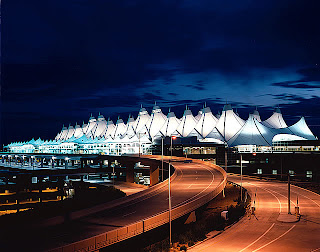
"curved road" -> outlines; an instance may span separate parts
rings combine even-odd
[[[126,197],[122,203],[110,208],[110,203],[87,210],[85,216],[71,221],[68,223],[53,225],[51,220],[51,225],[44,225],[40,228],[28,227],[24,230],[18,230],[14,228],[11,230],[0,230],[0,243],[6,251],[13,250],[21,251],[26,248],[33,251],[53,249],[91,237],[112,230],[116,229],[147,218],[162,212],[168,211],[168,186],[166,181],[164,186],[155,186],[155,189],[151,188],[139,193]],[[186,163],[176,160],[173,164],[176,170],[176,175],[171,182],[172,209],[213,192],[224,180],[223,174],[210,166],[203,163]]]
[[[243,186],[250,192],[253,202],[256,193],[255,205],[256,207],[255,215],[250,218],[246,216],[236,224],[215,237],[207,240],[187,251],[231,251],[235,252],[250,251],[300,251],[320,251],[320,195],[296,186],[291,186],[291,213],[296,205],[298,195],[298,203],[300,208],[301,218],[299,222],[285,223],[277,220],[280,213],[284,214],[288,212],[287,184],[278,182],[263,181],[247,178],[243,178]],[[240,184],[239,176],[232,175],[228,175],[228,180]]]

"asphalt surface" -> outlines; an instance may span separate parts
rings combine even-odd
[[[0,244],[2,244],[2,248],[10,249],[10,251],[22,251],[27,248],[30,251],[40,251],[58,247],[65,245],[106,232],[144,219],[168,210],[168,186],[166,181],[165,186],[157,190],[151,188],[130,196],[132,200],[127,200],[122,204],[110,209],[103,210],[102,206],[99,211],[93,211],[86,216],[63,224],[45,226],[37,229],[32,227],[22,230],[12,227],[12,230],[0,230]],[[180,161],[178,162],[173,162],[177,175],[171,183],[172,207],[173,208],[213,191],[223,180],[223,175],[218,171],[208,166],[194,163],[185,163]]]
[[[238,223],[227,229],[220,234],[201,243],[188,250],[193,252],[204,251],[236,251],[240,252],[245,251],[300,251],[320,251],[320,195],[295,186],[291,186],[291,212],[294,213],[294,208],[297,203],[297,196],[301,215],[300,222],[284,223],[277,220],[280,214],[288,214],[288,196],[287,198],[288,187],[286,183],[254,180],[256,179],[243,178],[243,186],[250,192],[252,199],[252,206],[254,199],[256,208],[255,215],[247,216],[241,219]],[[239,184],[240,180],[238,176],[228,176],[228,180]]]

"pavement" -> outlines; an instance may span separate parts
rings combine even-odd
[[[155,186],[119,200],[115,203],[111,202],[88,209],[77,215],[80,217],[67,222],[61,223],[59,218],[52,218],[48,223],[44,222],[43,225],[33,225],[22,228],[10,227],[3,229],[0,228],[0,240],[1,248],[5,251],[41,251],[59,247],[128,225],[168,210],[168,185],[165,181],[163,185],[159,187]],[[185,163],[180,161],[172,163],[176,170],[176,175],[171,182],[172,208],[174,208],[201,197],[215,190],[218,185],[223,181],[223,175],[217,170],[205,165],[196,163]],[[73,216],[71,212],[70,216]]]
[[[204,251],[208,252],[213,251],[217,252],[222,251],[236,251],[240,252],[245,251],[270,251],[274,252],[279,251],[301,252],[308,251],[320,251],[320,195],[302,188],[291,185],[291,208],[294,212],[298,196],[299,207],[301,216],[298,222],[295,215],[288,215],[287,184],[281,182],[257,180],[258,179],[243,178],[243,186],[247,189],[251,196],[252,202],[256,209],[254,215],[245,216],[237,223],[230,228],[213,237],[187,250],[197,252]],[[239,176],[233,175],[229,175],[227,180],[240,184],[240,180]]]
[[[140,184],[125,182],[120,181],[116,181],[115,180],[114,185],[112,181],[110,182],[106,182],[100,183],[100,184],[108,186],[113,186],[118,189],[124,192],[127,196],[140,192],[149,188],[148,186]]]

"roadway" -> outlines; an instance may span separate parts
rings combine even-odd
[[[163,186],[155,186],[141,192],[134,194],[123,199],[123,203],[117,204],[112,208],[109,203],[85,211],[85,215],[80,218],[75,219],[65,223],[59,223],[59,221],[48,221],[48,226],[45,222],[40,225],[29,226],[22,228],[13,227],[0,230],[0,244],[5,251],[22,251],[26,249],[34,251],[41,251],[55,248],[63,246],[125,226],[158,214],[162,212],[168,211],[168,186],[166,181]],[[176,171],[176,175],[171,182],[172,206],[173,209],[199,198],[206,196],[214,191],[224,181],[224,177],[222,173],[208,165],[197,163],[185,163],[181,161],[173,162]]]
[[[256,208],[255,215],[250,217],[246,216],[237,223],[220,234],[201,243],[195,246],[188,251],[198,252],[203,251],[236,251],[240,252],[245,251],[300,251],[320,251],[320,195],[295,186],[291,186],[291,213],[296,205],[298,196],[298,204],[300,208],[301,218],[298,222],[285,223],[277,220],[280,213],[282,215],[288,212],[287,184],[285,183],[266,181],[260,181],[255,179],[243,178],[243,185],[248,191],[252,198],[252,206],[254,199]],[[228,175],[228,180],[240,184],[239,176],[232,175]]]

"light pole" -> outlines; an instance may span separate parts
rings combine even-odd
[[[288,171],[288,214],[291,214],[290,207],[290,174]]]
[[[242,198],[242,153],[240,153],[240,172],[241,176],[240,187],[241,199],[241,203],[243,199]]]
[[[163,171],[164,173],[163,168],[163,143],[164,145],[163,140],[164,142],[163,137],[161,137],[161,141],[162,145],[161,143],[162,148],[161,146],[161,151],[162,155],[161,153],[162,157],[161,155],[162,169],[162,180],[163,182],[164,178],[163,174],[164,176]]]
[[[171,148],[170,146],[171,152],[171,161],[172,159],[172,148],[173,140],[177,139],[176,138],[176,136],[171,136]]]
[[[171,188],[170,183],[171,185],[170,180],[170,168],[171,164],[169,160],[169,167],[168,182],[169,188],[168,192],[169,198],[168,196],[169,204],[169,243],[171,248],[172,238],[171,240],[172,234],[171,218]]]

